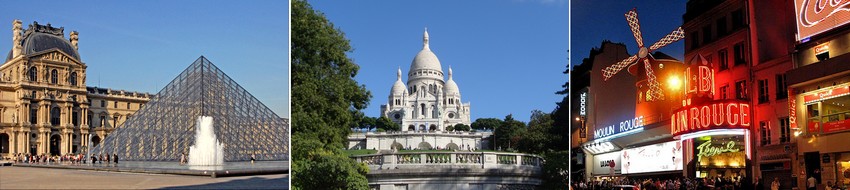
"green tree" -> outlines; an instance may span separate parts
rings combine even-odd
[[[446,128],[446,131],[455,131],[455,127],[450,125],[451,126],[447,126]]]
[[[364,128],[370,131],[373,129],[378,128],[377,125],[377,119],[373,117],[364,117],[360,120],[359,124],[361,128]]]
[[[471,129],[469,125],[461,124],[463,123],[459,123],[453,126],[454,131],[470,131]]]
[[[311,5],[303,0],[292,0],[291,5],[291,46],[292,90],[291,105],[292,160],[292,170],[293,188],[302,189],[368,189],[365,173],[369,170],[363,165],[356,162],[341,151],[345,146],[350,127],[356,125],[355,121],[356,113],[365,108],[371,96],[366,87],[353,80],[360,68],[346,54],[352,51],[349,42],[339,30],[319,12],[312,9]]]
[[[545,162],[543,166],[543,184],[541,184],[540,189],[563,189],[567,188],[569,169],[569,165],[571,162],[568,151],[558,151],[554,152],[551,152],[543,155]]]
[[[540,154],[544,153],[558,146],[556,143],[560,137],[556,134],[550,133],[552,126],[553,128],[554,121],[551,116],[551,114],[538,110],[533,110],[528,125],[528,129],[522,136],[517,149],[521,152],[527,153]]]
[[[379,129],[384,129],[384,131],[398,131],[400,130],[400,126],[398,123],[394,122],[388,118],[384,116],[379,117],[376,122],[376,127]]]
[[[583,77],[570,74],[570,66],[567,62],[567,68],[563,72],[563,74],[567,74],[570,79],[561,86],[561,89],[554,94],[563,95],[562,101],[556,103],[556,108],[552,113],[552,117],[554,121],[553,126],[550,130],[550,133],[558,135],[557,143],[564,146],[560,146],[552,147],[560,150],[564,150],[569,149],[570,145],[569,137],[571,133],[570,126],[571,122],[573,122],[574,118],[572,118],[571,111],[569,105],[570,99],[569,80]],[[592,60],[585,58],[582,64],[588,65],[592,64]],[[593,57],[593,50],[591,53],[591,57]],[[585,74],[584,77],[588,77]]]
[[[494,144],[498,147],[509,150],[516,150],[517,144],[522,138],[522,135],[525,131],[525,123],[515,120],[512,116],[512,114],[507,115],[503,122],[495,129],[494,134],[496,142]]]
[[[493,130],[502,124],[503,120],[496,118],[478,118],[471,124],[471,128],[477,130]]]

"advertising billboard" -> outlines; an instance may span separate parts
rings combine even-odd
[[[595,155],[593,158],[594,162],[592,163],[593,167],[592,174],[595,175],[602,175],[609,176],[613,173],[614,174],[621,174],[621,166],[620,151],[616,151],[618,152],[614,152],[603,154]]]
[[[681,141],[671,141],[663,143],[628,149],[621,151],[620,160],[622,161],[623,165],[621,169],[623,174],[642,173],[652,172],[671,171],[682,170],[683,166],[683,149]]]
[[[850,1],[842,1],[830,0],[826,1],[820,0],[795,0],[796,23],[798,35],[798,41],[802,40],[837,27],[850,23]]]

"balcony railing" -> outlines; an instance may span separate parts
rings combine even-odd
[[[352,159],[365,164],[372,170],[395,169],[434,168],[480,168],[484,169],[503,168],[524,168],[537,170],[541,169],[544,162],[543,158],[536,155],[516,153],[484,152],[411,152],[397,153],[389,153],[351,156]]]

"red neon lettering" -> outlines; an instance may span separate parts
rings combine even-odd
[[[732,114],[732,108],[733,106],[737,108],[734,109],[740,111],[738,107],[738,104],[734,103],[731,103],[727,105],[727,114],[726,114],[729,125],[737,125],[738,123],[738,118],[739,114],[738,113]],[[734,122],[733,120],[734,117]]]

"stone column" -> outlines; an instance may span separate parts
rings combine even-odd
[[[30,135],[30,129],[28,128],[27,127],[25,133],[24,137],[25,139],[24,143],[24,148],[23,153],[31,153],[30,150]]]

